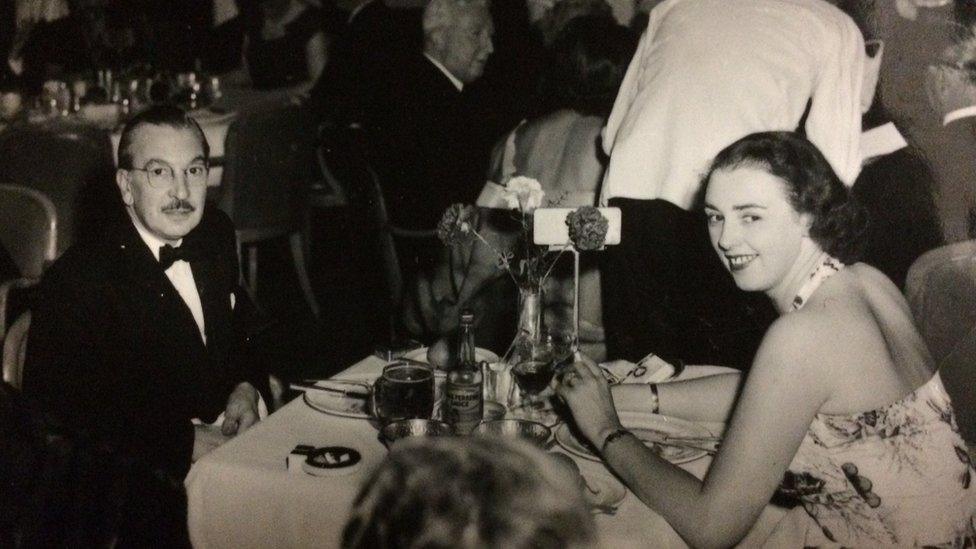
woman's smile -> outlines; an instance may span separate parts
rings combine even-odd
[[[726,255],[726,258],[729,264],[730,269],[733,273],[744,269],[759,255],[755,254],[748,254],[746,255]]]

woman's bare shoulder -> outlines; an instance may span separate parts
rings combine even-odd
[[[813,296],[802,309],[781,316],[774,322],[765,335],[757,355],[757,362],[766,361],[796,370],[807,369],[815,370],[819,375],[837,368],[846,368],[851,356],[862,353],[866,338],[875,332],[870,325],[870,311],[857,294],[856,284],[841,280],[832,287],[824,287]]]

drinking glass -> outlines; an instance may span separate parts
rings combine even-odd
[[[397,362],[384,367],[381,377],[375,382],[373,392],[373,409],[376,417],[384,423],[400,419],[430,419],[433,413],[435,390],[433,369],[427,365]]]
[[[571,363],[578,346],[575,332],[570,329],[547,329],[541,335],[540,340],[531,346],[512,367],[511,372],[515,382],[511,390],[510,403],[517,403],[518,411],[515,416],[536,420],[545,415],[548,407],[549,386],[554,376]]]

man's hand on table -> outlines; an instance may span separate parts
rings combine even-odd
[[[204,456],[224,443],[232,438],[231,436],[226,436],[222,434],[221,429],[214,425],[200,424],[195,426],[195,433],[193,450],[192,455],[192,462],[196,462]]]
[[[243,432],[258,421],[258,392],[249,382],[241,382],[229,396],[225,413],[225,419],[221,428],[222,434],[228,436],[239,434]]]

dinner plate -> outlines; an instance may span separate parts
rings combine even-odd
[[[584,472],[580,473],[586,483],[586,486],[581,487],[584,500],[596,511],[600,508],[610,508],[617,507],[623,500],[626,496],[627,491],[623,484],[609,474],[592,471]]]
[[[370,399],[351,397],[336,393],[325,391],[318,391],[313,389],[304,392],[303,398],[306,404],[316,410],[327,414],[345,417],[364,419],[372,418],[370,411]],[[333,379],[327,380],[328,386],[339,388],[347,384],[350,390],[363,391],[369,392],[378,374],[360,374],[356,375],[345,376],[341,379]]]
[[[641,440],[659,456],[675,464],[690,462],[707,454],[707,450],[696,448],[664,445],[653,442],[665,436],[676,437],[693,437],[708,438],[713,436],[711,432],[700,424],[676,418],[655,414],[645,414],[621,412],[619,416],[622,425]],[[594,461],[600,461],[600,458],[591,451],[588,444],[580,442],[573,434],[567,424],[563,423],[555,431],[555,440],[570,453]]]
[[[497,362],[500,360],[497,354],[487,349],[481,348],[475,348],[475,358],[477,362],[485,361],[490,363]],[[426,363],[428,363],[427,355],[428,347],[423,347],[404,353],[403,358],[410,360]]]

